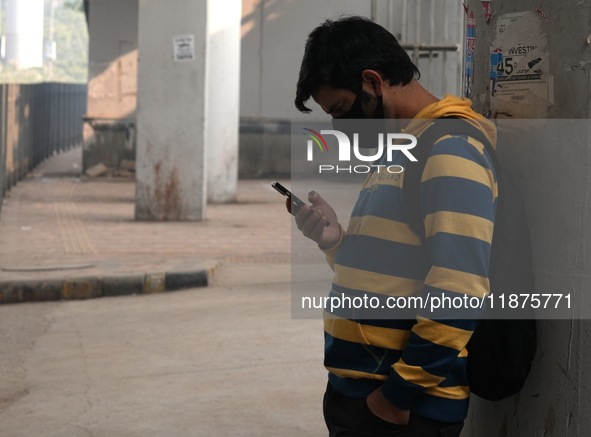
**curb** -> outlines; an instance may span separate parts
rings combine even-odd
[[[98,277],[94,276],[59,279],[42,279],[0,282],[0,304],[5,304],[27,302],[37,302],[63,300],[80,300],[94,298],[158,293],[198,287],[207,287],[216,269],[217,265],[210,268],[193,271],[133,274]]]

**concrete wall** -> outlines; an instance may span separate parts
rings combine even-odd
[[[500,0],[491,2],[495,15],[487,25],[480,1],[472,0],[467,3],[475,13],[477,26],[474,91],[477,110],[500,117],[522,118],[585,119],[590,117],[591,52],[588,38],[591,6],[588,2],[562,2],[522,0]],[[591,189],[591,149],[588,131],[576,141],[563,141],[558,127],[553,141],[538,141],[533,131],[533,141],[510,147],[499,144],[499,152],[516,176],[525,199],[531,228],[538,293],[575,293],[580,296],[589,292],[591,234],[588,226],[591,210],[588,200]],[[539,321],[539,349],[529,380],[520,394],[501,402],[489,403],[473,397],[469,421],[463,436],[493,437],[502,436],[586,436],[591,426],[589,407],[591,399],[590,344],[591,325],[588,320]],[[534,15],[518,25],[526,31],[519,37],[520,28],[512,41],[528,45],[532,36],[540,50],[540,68],[542,77],[553,80],[553,90],[536,90],[526,84],[526,92],[515,91],[513,99],[501,104],[491,97],[491,82],[489,78],[491,47],[496,46],[494,27],[503,21],[502,15],[517,12],[530,12]]]
[[[92,116],[104,116],[128,118],[134,118],[137,104],[137,58],[138,36],[138,0],[90,0],[89,7],[89,81],[88,114]]]
[[[111,168],[117,168],[124,159],[135,159],[135,117],[137,105],[138,21],[138,0],[89,0],[89,75],[87,115],[84,122],[83,171],[99,163]]]

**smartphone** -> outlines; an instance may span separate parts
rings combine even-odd
[[[292,203],[292,215],[296,215],[300,208],[305,204],[303,201],[293,194],[282,185],[278,182],[274,182],[270,185],[281,194],[291,199]],[[310,215],[314,213],[314,211],[311,207]],[[325,226],[330,226],[330,223],[327,221]]]

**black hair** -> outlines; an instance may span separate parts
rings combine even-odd
[[[383,79],[393,85],[410,83],[415,76],[419,77],[420,73],[406,52],[391,33],[381,26],[364,17],[350,16],[335,21],[327,20],[311,32],[307,41],[298,79],[295,105],[300,112],[311,112],[304,104],[322,85],[327,84],[336,89],[347,89],[357,94],[361,91],[361,72],[366,69],[371,69],[380,73]]]

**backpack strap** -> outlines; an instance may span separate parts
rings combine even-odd
[[[413,150],[413,155],[417,158],[416,162],[408,161],[404,171],[403,194],[403,207],[407,223],[413,232],[419,236],[426,253],[428,254],[427,248],[426,233],[420,199],[420,187],[422,176],[428,157],[435,142],[446,135],[466,135],[482,143],[490,156],[497,178],[498,195],[497,212],[501,207],[503,187],[501,175],[501,168],[496,151],[486,136],[474,126],[466,121],[453,117],[446,117],[434,121],[421,135],[417,140],[417,145]]]

